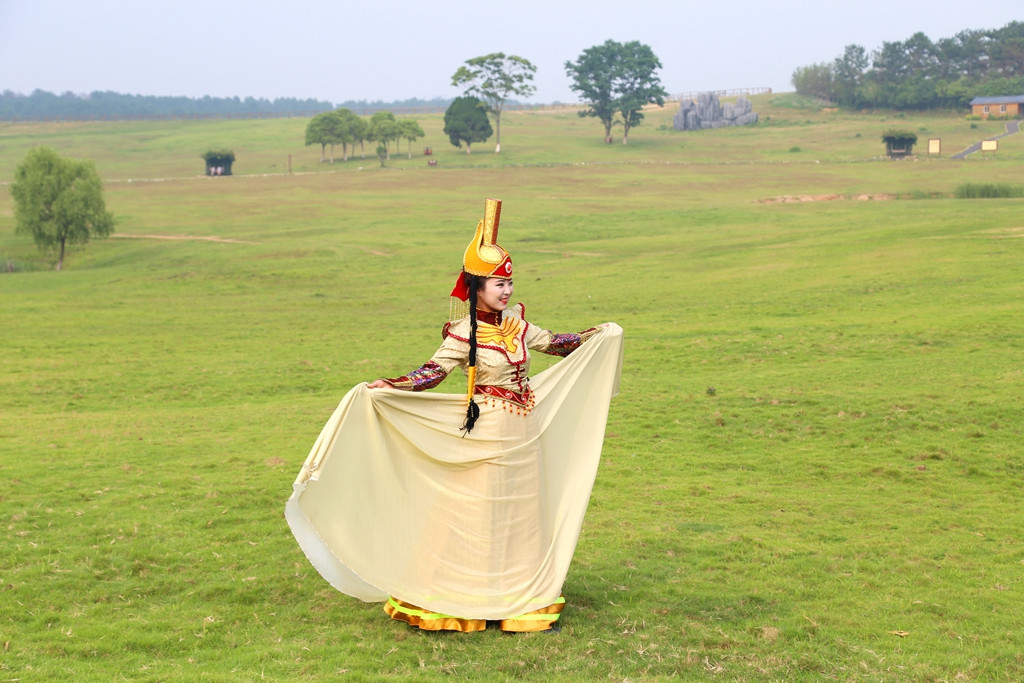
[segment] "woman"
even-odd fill
[[[377,380],[352,390],[329,421],[299,475],[285,514],[300,544],[316,568],[338,589],[365,600],[386,600],[385,611],[394,618],[426,630],[478,631],[494,620],[505,631],[539,631],[554,628],[564,604],[561,589],[577,539],[599,459],[609,400],[616,391],[621,357],[621,329],[611,323],[576,334],[555,335],[525,321],[523,304],[509,305],[513,289],[511,257],[496,243],[501,201],[487,200],[485,215],[465,253],[462,272],[452,293],[452,321],[444,326],[442,345],[429,362],[403,377]],[[467,397],[413,393],[436,386],[457,367],[465,369],[468,379]],[[529,350],[570,357],[530,380]]]

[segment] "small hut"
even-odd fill
[[[200,156],[205,160],[206,166],[205,174],[208,176],[213,176],[232,175],[232,164],[235,159],[234,151],[227,149],[210,149]]]

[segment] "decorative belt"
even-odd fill
[[[484,394],[492,398],[511,403],[526,409],[527,412],[532,409],[535,403],[535,398],[533,392],[527,387],[526,391],[522,393],[517,392],[504,388],[492,385],[481,385],[477,384],[475,387],[475,394]]]

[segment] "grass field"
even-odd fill
[[[500,156],[481,143],[470,156],[446,143],[439,114],[419,117],[427,136],[382,169],[374,157],[320,165],[318,149],[301,146],[305,120],[49,124],[0,124],[0,183],[35,143],[98,163],[117,236],[68,251],[63,273],[14,230],[10,193],[0,191],[0,261],[18,272],[0,273],[0,680],[353,680],[461,678],[496,680],[745,680],[986,681],[1024,678],[1024,516],[1022,259],[1024,199],[952,199],[961,183],[1023,184],[1024,137],[1002,138],[998,154],[954,161],[948,157],[1004,127],[958,115],[824,112],[779,95],[754,98],[763,122],[752,128],[680,133],[671,130],[672,109],[654,110],[626,145],[603,145],[600,124],[567,111],[507,112]],[[602,464],[565,592],[568,603],[559,635],[427,634],[387,620],[381,609],[336,593],[307,564],[283,520],[283,504],[310,445],[340,398],[354,383],[403,373],[427,359],[436,346],[459,256],[488,196],[503,198],[502,240],[517,262],[516,298],[527,302],[531,319],[562,332],[613,319],[627,332],[622,394],[613,401]],[[883,161],[881,132],[896,126],[943,140],[941,157]],[[203,179],[200,154],[210,146],[234,148],[236,177]],[[433,146],[437,167],[426,166],[424,145]]]

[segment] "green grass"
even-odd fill
[[[998,156],[954,161],[947,156],[1002,128],[952,115],[853,114],[774,105],[765,97],[759,127],[683,134],[666,130],[672,111],[654,111],[626,145],[602,145],[599,125],[569,112],[506,112],[500,156],[483,144],[468,157],[442,141],[439,116],[421,118],[440,166],[429,169],[421,154],[380,169],[375,159],[320,166],[316,149],[301,147],[302,120],[0,125],[0,179],[8,179],[27,147],[42,141],[71,156],[96,158],[120,236],[69,251],[61,273],[13,228],[10,196],[0,192],[0,263],[17,262],[23,271],[0,275],[0,497],[4,541],[0,577],[0,678],[24,680],[377,680],[452,676],[492,680],[1017,680],[1024,674],[1021,609],[1024,335],[1020,199],[948,200],[961,183],[1017,183],[1024,140],[1004,137]],[[517,292],[534,320],[561,331],[615,319],[627,332],[622,394],[613,402],[602,465],[568,581],[563,631],[556,635],[423,634],[386,619],[379,605],[366,605],[335,592],[310,568],[288,531],[282,508],[300,464],[339,398],[356,382],[406,371],[426,359],[436,346],[459,256],[488,195],[504,198],[502,241],[517,261]],[[877,135],[893,124],[943,138],[943,158],[885,162]],[[203,180],[200,153],[211,145],[235,148],[237,177]],[[765,202],[783,196],[839,196],[835,201]],[[865,194],[914,197],[914,201],[852,201]],[[151,239],[127,234],[226,239]],[[295,174],[280,173],[290,152]]]

